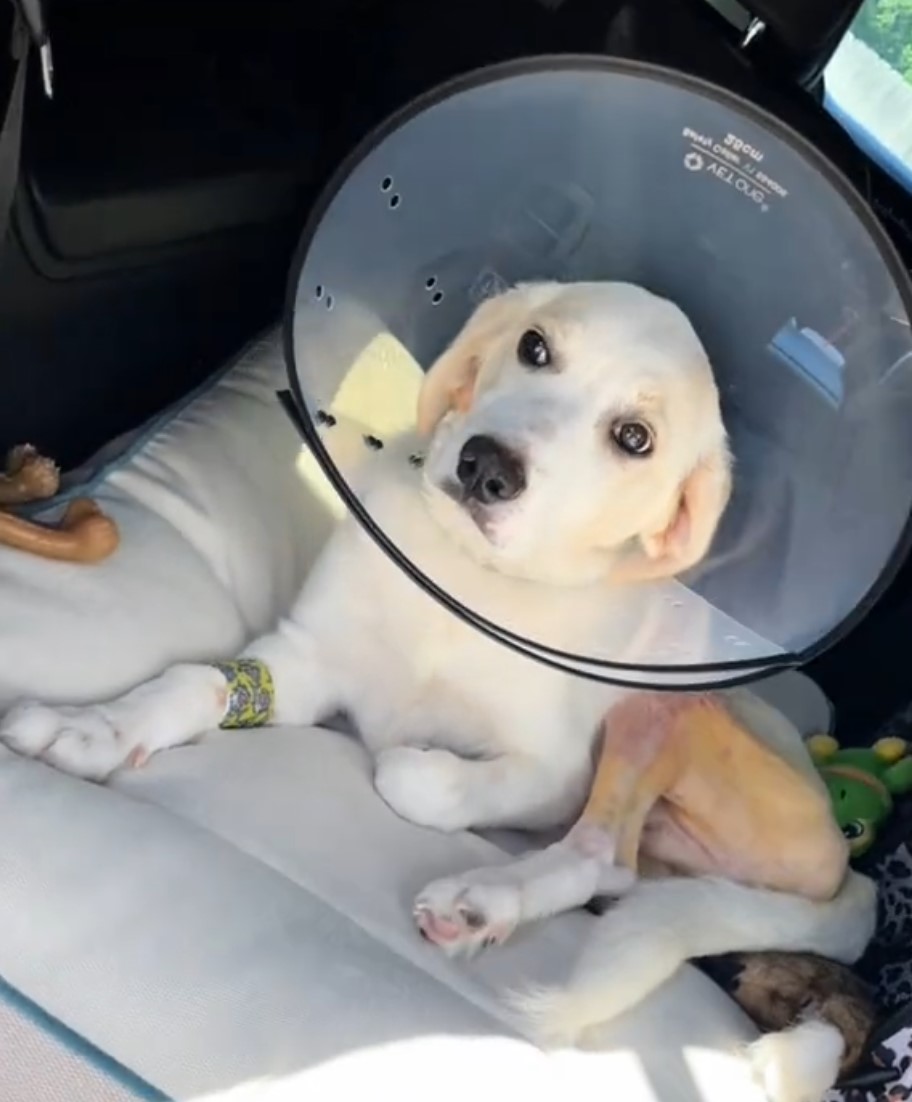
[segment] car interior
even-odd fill
[[[324,0],[309,6],[262,0],[253,20],[246,4],[186,3],[178,16],[170,5],[102,0],[52,0],[46,11],[53,28],[54,98],[44,96],[37,65],[28,74],[19,181],[11,225],[0,254],[0,358],[8,366],[7,398],[0,413],[0,443],[33,442],[67,469],[192,389],[235,349],[280,314],[290,256],[307,210],[335,165],[373,125],[420,93],[445,79],[497,61],[549,52],[597,52],[657,62],[712,80],[773,111],[811,139],[855,182],[880,216],[900,254],[912,265],[908,176],[893,175],[889,156],[872,135],[849,134],[824,105],[825,67],[860,5],[758,2],[750,9],[695,0],[638,0],[630,3],[509,1],[496,8],[473,1],[433,9],[412,1]],[[911,577],[905,570],[863,624],[810,671],[834,701],[841,726],[860,733],[888,717],[906,697],[901,646]],[[742,46],[751,19],[763,24],[762,32]],[[87,342],[92,347],[91,368],[82,361]],[[8,33],[14,7],[1,13]]]
[[[722,86],[775,115],[815,144],[850,180],[873,210],[907,269],[912,271],[912,137],[899,153],[863,122],[851,101],[834,101],[828,80],[834,58],[874,0],[590,0],[471,0],[434,4],[412,0],[230,0],[43,0],[0,2],[0,42],[17,41],[14,31],[40,14],[54,62],[49,97],[36,43],[30,52],[20,134],[7,117],[2,148],[14,147],[13,193],[0,250],[0,355],[6,395],[0,406],[0,450],[28,442],[58,462],[65,476],[193,394],[281,319],[293,254],[309,212],[335,169],[360,140],[391,113],[442,81],[497,62],[545,54],[598,54],[666,65]],[[912,682],[907,665],[912,624],[912,563],[904,562],[864,620],[805,670],[831,704],[835,734],[843,745],[869,745],[890,721],[912,709]],[[19,1058],[15,1072],[4,1056],[4,1030],[13,1052],[15,1027],[0,1014],[0,1094],[5,1102],[133,1097],[217,1099],[272,1098],[254,1075],[205,1074],[191,1056],[217,1044],[204,1020],[185,1017],[184,1030],[195,1039],[175,1060],[182,1070],[168,1082],[151,1069],[168,1063],[167,1045],[146,1063],[129,1044],[106,1061],[101,1078],[85,1080],[60,1052]],[[325,996],[320,1014],[346,1016],[359,1001],[383,1000],[383,990],[336,965],[323,980],[340,991],[337,1003]],[[336,1080],[289,1087],[320,1099],[369,1084],[348,1072]],[[270,980],[268,967],[259,979],[239,969],[238,989],[224,999],[250,1006]],[[0,103],[14,100],[18,58],[5,50],[0,58]],[[670,1096],[650,1072],[658,1102],[716,1098],[712,1091]],[[194,797],[167,776],[169,815]],[[432,1019],[439,978],[414,980]],[[34,1093],[36,1060],[59,1086],[55,1093]],[[452,1034],[474,1034],[475,1022],[442,1016]],[[368,1074],[392,1081],[401,1067],[379,1061]],[[166,1016],[169,995],[165,987],[148,995]],[[38,1023],[41,1000],[26,991],[27,1013]],[[231,901],[213,893],[207,923]],[[586,1068],[573,1068],[565,1082],[587,1084]],[[10,616],[28,615],[28,586]],[[324,917],[330,938],[350,936]],[[577,927],[554,936],[575,946]],[[276,905],[276,925],[296,923]],[[243,1051],[246,1036],[238,1026],[233,1043]],[[256,849],[253,827],[240,845]],[[219,861],[200,844],[199,861]],[[59,1008],[50,1012],[83,1035]],[[112,817],[92,829],[118,830]],[[130,826],[141,848],[143,823]],[[234,784],[253,766],[244,758]],[[912,12],[909,8],[908,49],[912,57]],[[361,829],[383,831],[367,816]],[[362,952],[351,933],[351,960]],[[244,892],[259,892],[253,873]],[[83,814],[79,795],[70,813]]]

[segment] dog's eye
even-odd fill
[[[531,329],[523,333],[517,347],[517,356],[520,362],[529,368],[538,369],[549,366],[552,362],[550,349],[544,337],[539,331]]]
[[[629,420],[620,420],[613,423],[611,427],[611,437],[618,448],[628,456],[643,457],[647,456],[653,451],[653,436],[649,427],[641,421]]]

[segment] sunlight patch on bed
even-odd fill
[[[765,1094],[758,1084],[754,1083],[751,1077],[748,1063],[742,1054],[735,1052],[726,1052],[693,1046],[683,1048],[683,1057],[700,1097],[708,1102],[766,1102]]]
[[[389,1094],[399,1102],[462,1102],[466,1099],[504,1099],[519,1092],[523,1102],[554,1102],[560,1095],[583,1099],[596,1096],[632,1102],[660,1102],[635,1054],[626,1051],[591,1055],[568,1051],[548,1056],[517,1038],[432,1035],[362,1046],[287,1075],[253,1080],[193,1097],[193,1102],[300,1102],[305,1098],[321,1099],[366,1098],[378,1094],[378,1084],[384,1084],[381,1095]]]
[[[363,442],[366,434],[385,440],[414,428],[417,399],[423,372],[406,348],[389,333],[382,333],[369,343],[348,371],[327,407],[337,421],[331,429],[321,425],[320,434],[335,464],[347,478],[370,453]],[[326,478],[310,451],[304,447],[297,462],[298,473],[313,495],[337,519],[345,514],[344,505]]]

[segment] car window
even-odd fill
[[[825,105],[868,153],[893,175],[912,190],[912,0],[866,0],[824,72]]]

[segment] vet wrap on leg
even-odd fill
[[[237,729],[257,727],[269,724],[273,717],[275,701],[275,688],[272,676],[267,666],[262,661],[251,658],[243,658],[230,661],[211,663],[226,678],[228,689],[228,699],[226,712],[219,726],[223,729]]]

